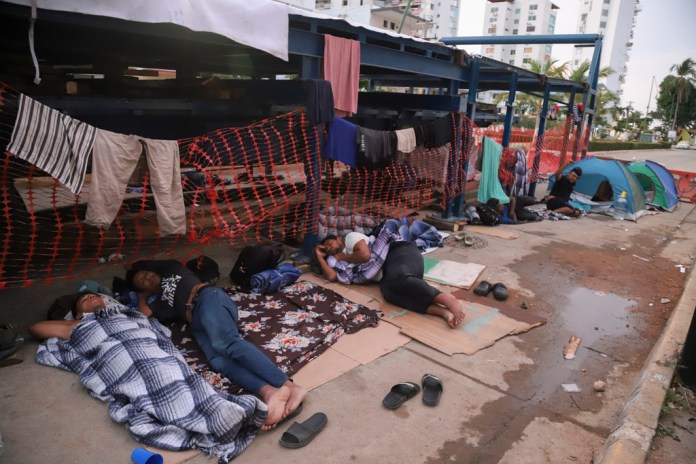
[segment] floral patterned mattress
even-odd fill
[[[287,375],[291,376],[307,363],[321,354],[333,344],[345,333],[354,333],[365,327],[378,326],[380,313],[346,299],[335,292],[308,281],[299,281],[269,295],[238,292],[232,289],[226,289],[239,308],[239,328],[245,339],[257,346],[264,353]],[[185,324],[175,324],[170,327],[172,331],[172,339],[190,366],[216,388],[232,393],[237,393],[242,390],[226,378],[211,370]]]

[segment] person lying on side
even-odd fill
[[[211,368],[246,390],[259,395],[268,406],[269,414],[263,429],[267,430],[274,427],[298,407],[307,394],[306,390],[293,382],[266,356],[255,346],[244,339],[238,331],[238,308],[228,294],[218,287],[202,283],[195,274],[176,260],[141,260],[133,263],[126,276],[126,281],[138,293],[139,307],[144,314],[153,316],[165,324],[172,322],[189,323],[193,337],[203,352]],[[159,296],[148,305],[148,299],[155,294]]]
[[[328,280],[345,284],[355,283],[360,284],[372,281],[379,281],[381,290],[385,300],[395,305],[415,312],[439,316],[444,319],[451,328],[458,328],[466,316],[462,303],[450,294],[441,292],[424,281],[424,261],[419,249],[414,243],[402,241],[384,228],[376,237],[369,237],[356,232],[350,232],[345,238],[328,235],[315,249],[316,258],[323,275]]]
[[[107,403],[109,415],[115,422],[124,424],[136,440],[144,445],[175,451],[197,448],[226,462],[238,455],[250,444],[267,418],[267,406],[253,395],[232,395],[217,390],[198,374],[192,370],[170,338],[171,332],[156,320],[124,305],[106,295],[84,292],[72,305],[74,320],[42,321],[29,327],[30,334],[43,341],[37,350],[36,359],[38,363],[76,373],[91,396]]]
[[[536,204],[536,199],[529,196],[510,196],[510,203],[506,205],[502,204],[497,198],[490,198],[486,203],[487,205],[496,210],[499,216],[499,222],[502,224],[515,224],[520,221],[537,221],[539,218],[531,211],[525,207]]]

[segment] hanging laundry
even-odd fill
[[[329,35],[324,35],[324,78],[331,83],[334,101],[334,106],[339,116],[349,116],[357,112],[360,68],[360,42],[353,40],[336,37]]]
[[[351,167],[357,167],[357,163],[358,147],[356,143],[356,126],[342,118],[336,117],[332,123],[328,126],[328,134],[325,145],[325,155],[332,160],[339,161]]]
[[[356,126],[356,135],[355,142],[358,146],[357,167],[369,169],[381,169],[391,164],[393,160],[393,147],[389,132],[373,130],[358,126]]]
[[[514,182],[509,196],[526,196],[528,192],[528,174],[526,156],[524,150],[518,149],[514,153],[516,160],[514,175]]]
[[[454,125],[452,114],[449,114],[437,119],[432,122],[433,132],[433,142],[436,147],[445,145],[453,141],[454,137]]]
[[[413,128],[408,128],[394,131],[397,141],[397,151],[404,153],[411,153],[416,147],[416,137],[415,132]]]
[[[334,101],[331,83],[325,80],[313,79],[307,79],[302,82],[307,98],[307,116],[311,124],[328,123],[333,122],[334,116]]]
[[[89,195],[85,223],[104,229],[108,229],[116,216],[122,204],[127,184],[141,155],[145,152],[150,175],[150,182],[156,205],[160,236],[172,234],[185,234],[186,228],[178,145],[176,141],[167,141],[146,139],[133,135],[118,134],[101,129],[97,131],[94,146],[91,181],[89,187]]]
[[[484,203],[491,198],[499,199],[500,203],[507,204],[510,202],[509,197],[504,192],[500,182],[498,174],[500,162],[503,152],[503,146],[484,136],[483,143],[483,162],[479,187],[477,198],[479,202]]]
[[[572,109],[573,125],[578,126],[582,121],[584,109],[584,105],[582,104],[577,104],[579,105],[574,105]]]
[[[19,109],[9,145],[6,150],[16,156],[36,166],[56,179],[75,195],[79,194],[83,184],[90,154],[94,143],[96,128],[50,108],[24,95],[21,95]]]

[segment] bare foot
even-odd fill
[[[292,392],[290,388],[284,385],[279,388],[277,388],[267,385],[261,388],[260,394],[262,397],[268,408],[268,416],[261,428],[263,430],[269,430],[275,427],[286,415],[285,411],[287,404]]]
[[[297,409],[307,395],[307,390],[300,386],[289,381],[284,385],[290,384],[289,386],[291,389],[291,394],[286,404],[285,412],[283,417],[285,417]]]
[[[435,315],[444,319],[451,328],[455,328],[456,317],[450,310],[435,304],[429,306],[427,310],[427,314]]]
[[[452,329],[460,326],[465,317],[466,313],[462,302],[449,293],[443,293],[445,292],[438,294],[434,301],[435,305],[431,305],[428,309],[428,313],[437,315],[444,318]]]
[[[463,321],[466,315],[466,311],[464,310],[464,306],[462,302],[456,299],[456,304],[449,308],[449,310],[453,316],[453,323],[450,324],[450,327],[455,328],[459,327]]]

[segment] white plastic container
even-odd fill
[[[613,208],[613,215],[614,219],[619,220],[624,220],[627,214],[627,210],[628,202],[626,196],[626,192],[622,191],[620,196],[615,200]]]

